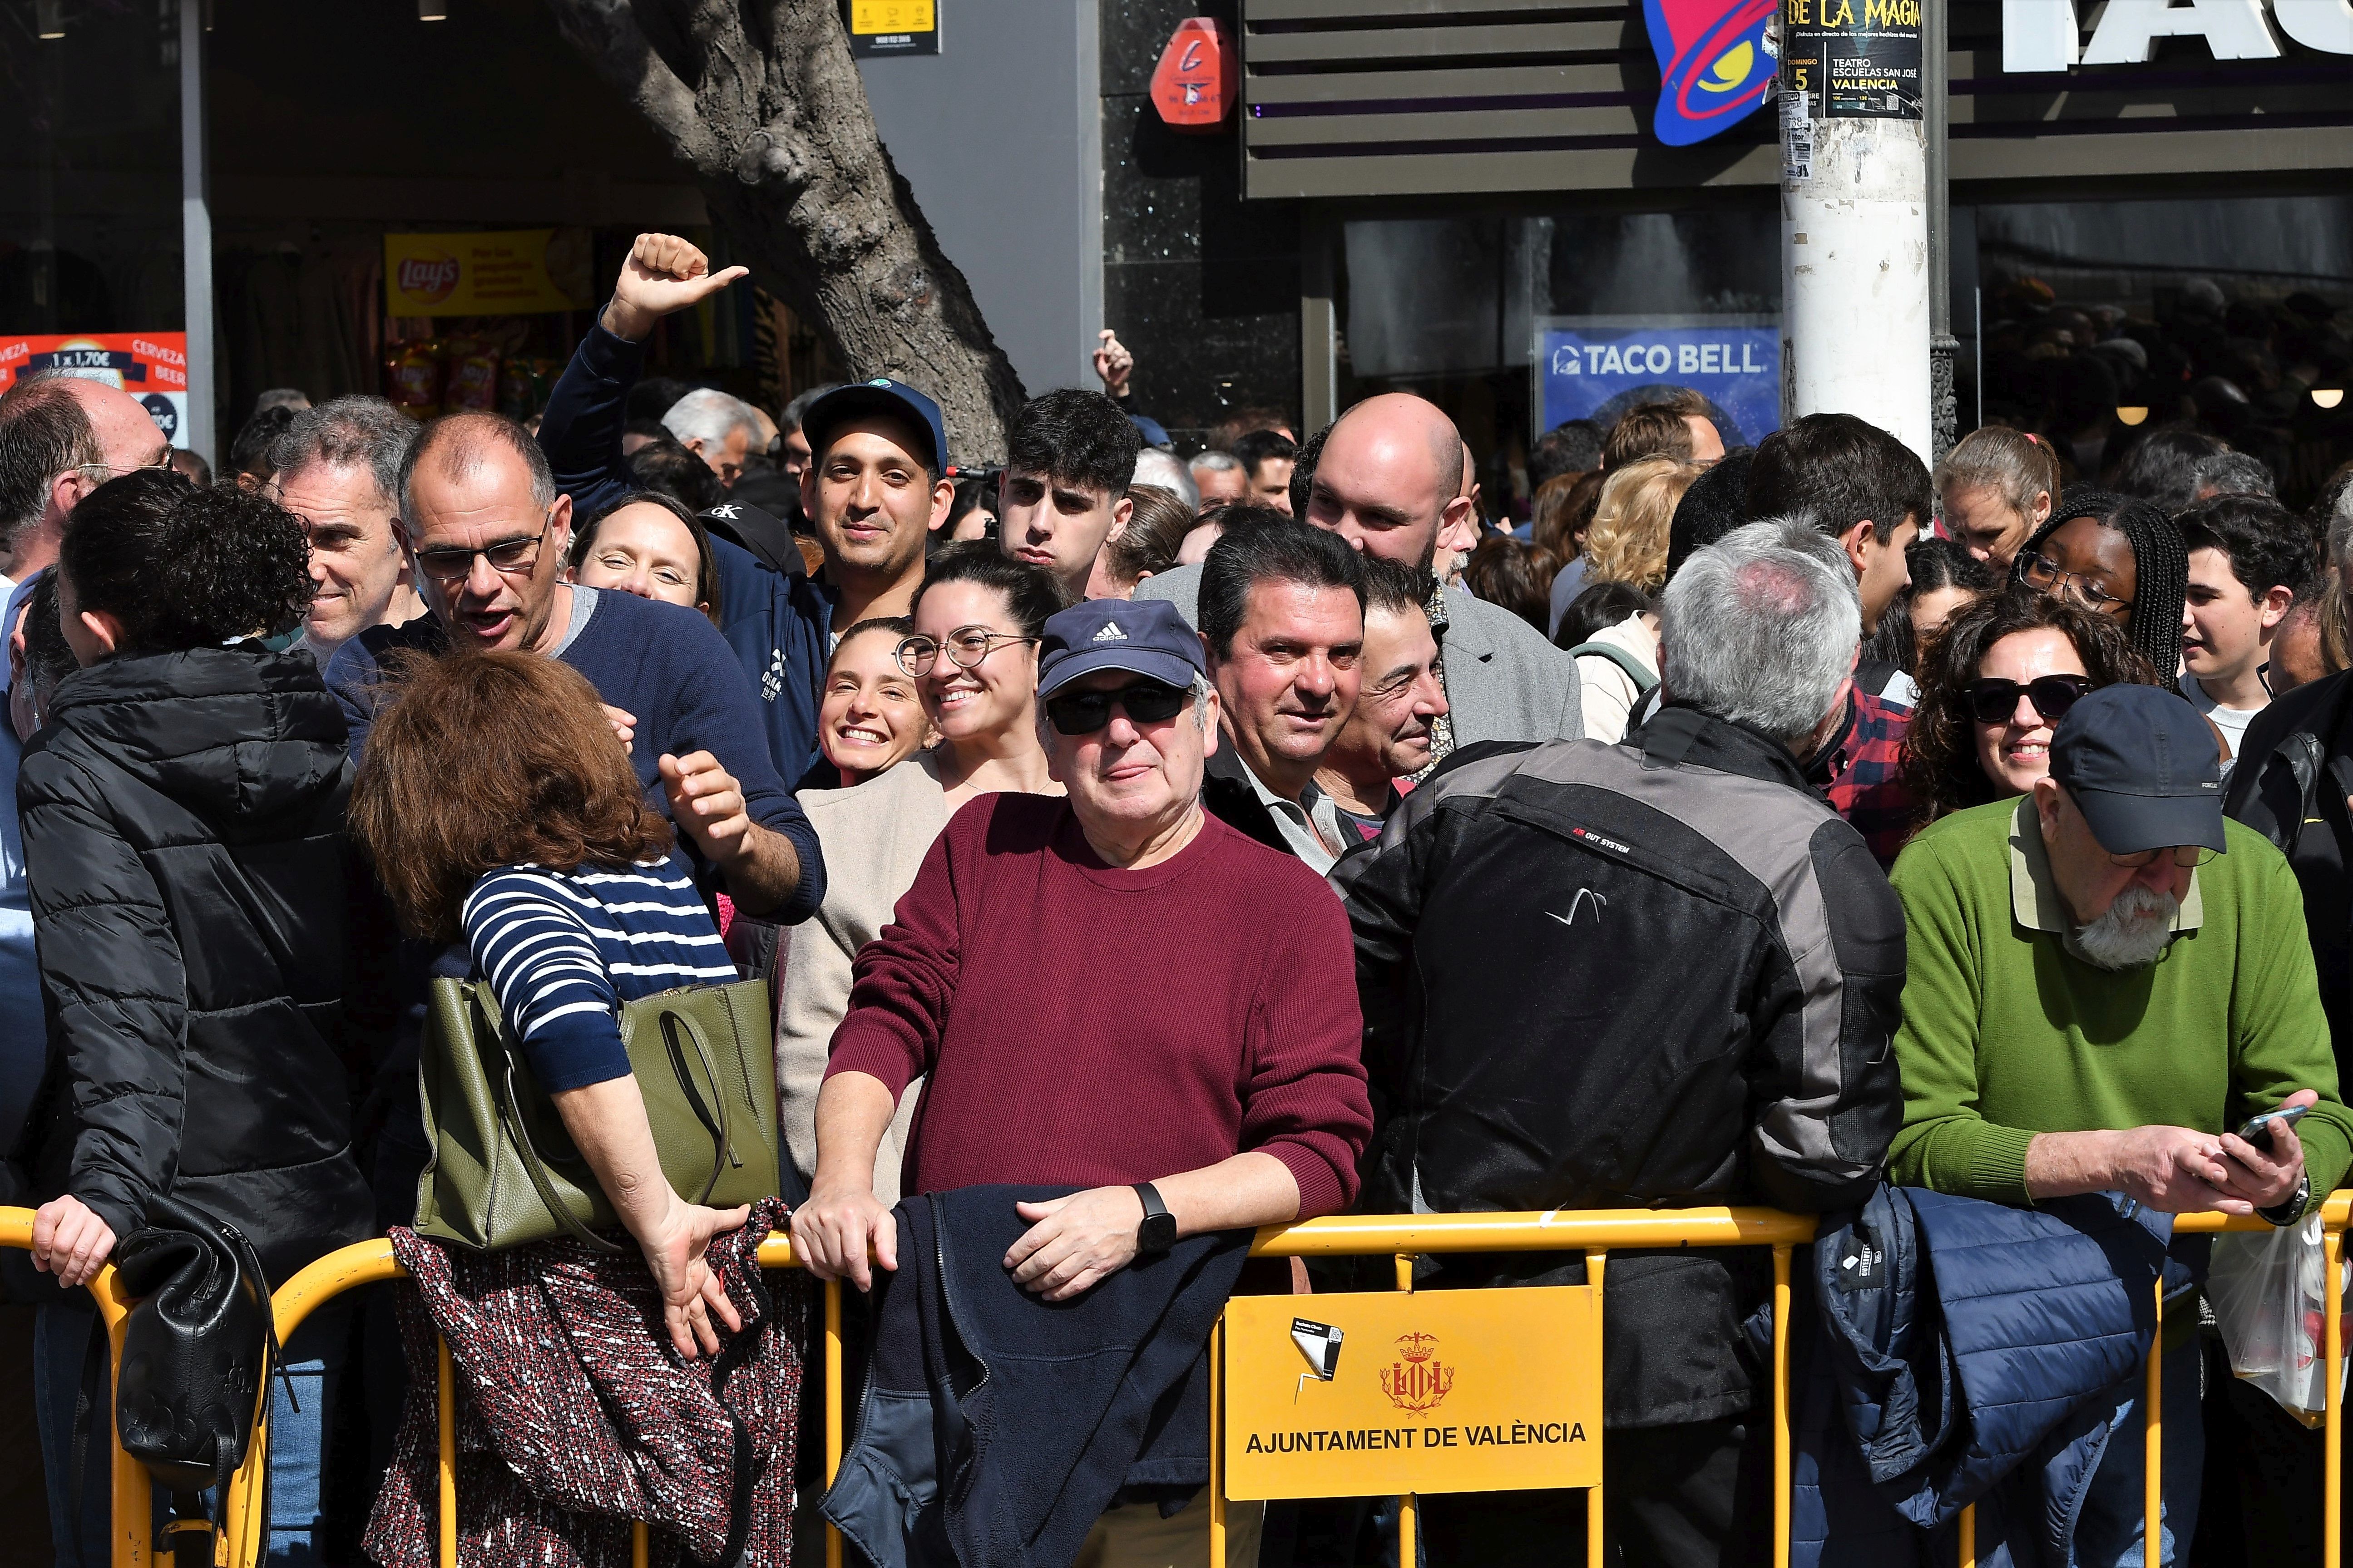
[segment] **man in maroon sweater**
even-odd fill
[[[1191,1234],[1278,1224],[1335,1212],[1352,1200],[1369,1123],[1349,928],[1327,886],[1298,860],[1256,843],[1206,814],[1198,803],[1205,758],[1218,742],[1217,697],[1206,679],[1200,642],[1168,604],[1103,600],[1065,610],[1047,622],[1040,658],[1040,736],[1067,797],[985,795],[960,810],[933,847],[892,924],[863,950],[817,1107],[818,1162],[809,1201],[793,1214],[794,1244],[815,1274],[870,1287],[869,1249],[882,1268],[897,1267],[895,1225],[871,1188],[875,1152],[907,1083],[927,1079],[906,1152],[902,1187],[909,1194],[987,1184],[1079,1184],[1086,1191],[1018,1210],[1032,1224],[1004,1260],[1017,1282],[1053,1301],[1074,1297],[1136,1257]],[[1119,1536],[1161,1530],[1155,1510],[1143,1506],[1104,1516]],[[1187,1508],[1165,1525],[1206,1537],[1207,1508]]]

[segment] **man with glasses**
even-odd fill
[[[1336,1212],[1355,1195],[1356,1160],[1370,1129],[1346,922],[1318,878],[1293,859],[1253,843],[1201,809],[1204,760],[1218,749],[1218,697],[1207,680],[1201,644],[1169,605],[1104,600],[1064,609],[1046,622],[1039,665],[1040,738],[1067,797],[989,793],[964,806],[932,847],[892,924],[863,949],[817,1109],[818,1164],[809,1201],[793,1214],[795,1245],[817,1275],[871,1286],[871,1267],[898,1268],[899,1228],[871,1186],[876,1151],[906,1085],[925,1078],[901,1184],[909,1195],[999,1183],[1078,1187],[1071,1194],[1017,1207],[1028,1228],[1004,1260],[1016,1284],[1051,1301],[1070,1300],[1133,1260],[1203,1232],[1266,1226]],[[1197,1495],[1167,1519],[1157,1502],[1135,1501],[1103,1512],[1081,1562],[1202,1561],[1208,1510]],[[1247,1568],[1256,1558],[1259,1510],[1229,1509],[1229,1561]],[[1176,1477],[1173,1503],[1208,1479]]]
[[[2253,830],[2223,819],[2217,753],[2205,721],[2180,696],[2159,688],[2116,684],[2074,699],[2053,731],[2049,772],[2025,796],[1953,814],[1926,829],[1902,856],[1892,879],[1906,913],[1908,965],[1896,1049],[1906,1114],[1891,1152],[1891,1181],[2024,1207],[2057,1196],[2116,1191],[2163,1213],[2219,1211],[2293,1225],[2339,1181],[2353,1155],[2353,1119],[2341,1101],[2295,878],[2284,858]],[[2180,1561],[2194,1533],[2202,1447],[2194,1312],[2169,1313],[2163,1373],[2165,1531]],[[2089,1488],[2075,1539],[2078,1562],[2141,1561],[2143,1447],[2136,1396],[2118,1405],[2116,1432]],[[2310,1108],[2299,1124],[2269,1119],[2267,1149],[2236,1134],[2251,1118],[2288,1106]]]
[[[58,373],[24,376],[0,400],[0,572],[20,584],[56,561],[66,518],[83,497],[116,475],[170,464],[172,444],[142,406],[121,389],[102,382]]]

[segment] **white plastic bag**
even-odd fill
[[[2215,1238],[2205,1291],[2224,1338],[2234,1374],[2257,1385],[2306,1426],[2318,1426],[2325,1417],[2325,1267],[2320,1216],[2316,1210],[2298,1224],[2266,1233],[2228,1233]],[[2338,1397],[2343,1396],[2342,1365]]]

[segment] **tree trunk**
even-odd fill
[[[604,76],[620,88],[694,171],[712,218],[758,282],[813,323],[856,377],[892,375],[934,397],[944,412],[953,461],[1002,461],[1007,424],[1024,397],[1018,378],[990,334],[963,275],[946,258],[881,142],[835,0],[548,0],[562,30]]]

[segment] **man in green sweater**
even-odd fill
[[[2067,1194],[2118,1191],[2158,1211],[2250,1213],[2291,1225],[2353,1162],[2353,1117],[2341,1102],[2295,879],[2283,858],[2255,833],[2221,817],[2218,752],[2205,722],[2179,695],[2155,687],[2114,686],[2079,699],[2052,734],[2050,773],[2028,795],[1957,814],[1926,829],[1902,855],[1892,879],[1907,913],[1907,971],[1897,1049],[1906,1115],[1891,1153],[1892,1181],[2021,1206]],[[2086,1565],[2142,1562],[2139,1418],[2137,1400],[2126,1401],[2077,1526],[2077,1561]],[[2193,1534],[2201,1451],[2195,1335],[2166,1335],[2165,1557]],[[2229,1131],[2263,1110],[2308,1106],[2299,1126],[2270,1119],[2268,1152]]]

